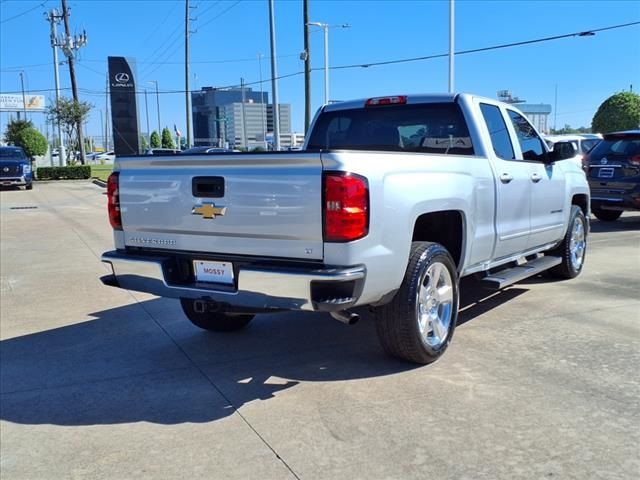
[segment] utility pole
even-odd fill
[[[25,121],[28,120],[27,116],[26,103],[26,99],[24,87],[24,76],[22,71],[18,74],[20,75],[23,104],[23,110]]]
[[[105,127],[104,134],[105,154],[109,149],[109,144],[108,140],[109,136],[109,97],[110,99],[109,92],[109,78],[107,73],[105,92]]]
[[[271,61],[272,91],[272,103],[274,131],[274,150],[279,151],[280,149],[280,133],[279,116],[278,101],[277,78],[276,46],[275,27],[274,0],[269,0],[269,11],[270,33]]]
[[[185,0],[185,91],[186,113],[186,138],[187,148],[191,148],[193,143],[193,135],[191,121],[192,114],[191,109],[190,82],[189,69],[190,56],[189,58],[189,37],[191,32],[189,28],[190,14],[190,9],[189,0]]]
[[[68,61],[72,90],[74,102],[79,102],[74,63],[75,59],[75,52],[87,43],[87,39],[85,31],[82,35],[71,37],[69,22],[69,10],[67,4],[67,0],[62,0],[63,17],[65,30],[65,35],[64,42],[62,46],[63,51]],[[77,128],[81,163],[85,164],[85,151],[83,130],[81,121],[79,121],[76,127]]]
[[[455,17],[454,0],[449,0],[449,83],[448,87],[449,93],[453,93],[454,89],[454,58],[455,24]]]
[[[246,112],[246,100],[245,95],[244,78],[241,78],[240,81],[241,88],[242,106],[242,113],[243,135],[243,145],[246,151],[248,149],[248,137],[247,133]]]
[[[55,82],[55,93],[56,105],[59,105],[60,95],[60,87],[58,67],[59,65],[57,47],[58,49],[57,25],[62,20],[62,16],[57,9],[53,9],[45,15],[50,24],[50,41],[53,52],[54,78]],[[62,135],[62,129],[59,121],[56,118],[57,132],[59,144],[58,149],[59,160],[60,166],[64,166],[66,157],[64,142]]]
[[[147,91],[145,87],[144,92],[145,103],[146,117],[147,137],[148,143],[150,149],[150,130],[149,117],[148,102]]]
[[[311,64],[310,53],[309,30],[309,11],[308,0],[303,0],[303,10],[304,32],[304,50],[303,54],[304,58],[304,70],[305,92],[305,121],[304,125],[305,129],[305,134],[309,129],[311,118]]]
[[[104,142],[104,126],[103,113],[101,108],[100,111],[100,124],[101,126],[100,135],[103,135],[103,147],[106,154],[107,151],[106,145]]]
[[[159,94],[158,81],[154,80],[149,81],[149,83],[151,83],[155,84],[156,93],[157,107],[157,116],[158,130],[158,134],[161,135],[161,128],[160,109]]]
[[[558,91],[558,87],[557,82],[555,86],[554,105],[554,124],[553,129],[557,131],[557,107]]]
[[[258,55],[259,67],[260,90],[261,98],[261,110],[262,132],[263,137],[262,142],[264,148],[266,149],[266,124],[265,120],[266,110],[267,106],[265,105],[264,98],[264,94],[262,82],[262,74],[261,59],[263,55],[259,53]]]

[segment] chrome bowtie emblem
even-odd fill
[[[226,207],[217,207],[212,203],[204,203],[200,205],[196,205],[192,210],[192,214],[197,215],[201,215],[205,219],[213,219],[217,216],[224,216],[226,212]]]

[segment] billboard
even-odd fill
[[[12,112],[19,111],[23,111],[25,108],[24,104],[26,103],[26,110],[31,111],[44,111],[45,107],[45,97],[41,95],[37,95],[25,94],[24,97],[24,103],[22,94],[0,94],[0,111],[8,111]]]
[[[114,151],[116,156],[139,155],[139,127],[136,97],[135,82],[132,66],[133,62],[124,57],[114,57],[108,56],[108,63],[112,128],[114,144]]]

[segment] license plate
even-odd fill
[[[607,168],[600,168],[599,170],[598,177],[601,178],[613,178],[614,173],[614,169],[606,167]]]
[[[194,260],[193,262],[196,281],[203,282],[226,284],[234,284],[233,264],[230,262],[218,262],[210,261]]]

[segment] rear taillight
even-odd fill
[[[323,176],[324,186],[324,240],[328,242],[346,242],[359,239],[367,235],[369,224],[369,200],[368,183],[365,178],[354,174],[343,172],[327,172]]]
[[[107,183],[108,211],[110,223],[113,229],[122,230],[122,226],[119,193],[119,172],[112,172],[108,178]]]
[[[635,155],[631,157],[630,156],[629,162],[632,164],[640,166],[640,155]]]

